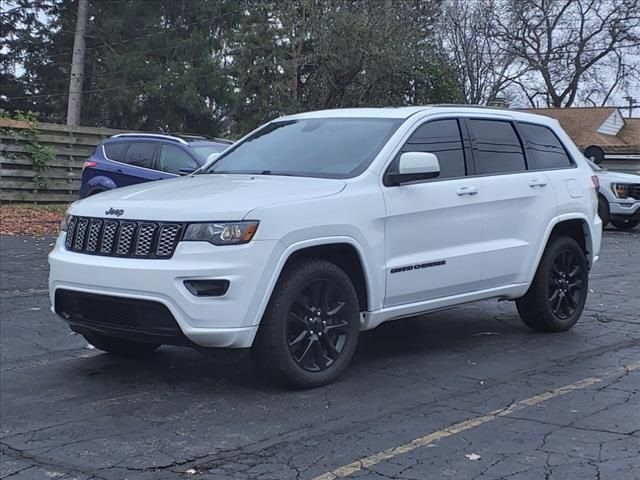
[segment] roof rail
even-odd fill
[[[186,145],[187,143],[185,140],[176,136],[162,134],[139,132],[141,133],[127,133],[117,134],[109,138],[130,137],[143,137],[160,138],[180,143]]]
[[[168,134],[188,141],[190,140],[192,141],[209,140],[227,144],[232,144],[233,142],[229,140],[217,137],[213,137],[208,135],[203,134],[185,133],[181,133],[173,132]]]

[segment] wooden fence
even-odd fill
[[[7,202],[65,203],[77,200],[80,181],[82,164],[102,139],[124,131],[104,128],[82,127],[69,127],[64,125],[41,123],[37,124],[37,135],[38,143],[44,146],[50,146],[55,152],[55,158],[48,163],[48,169],[45,175],[46,182],[38,181],[38,173],[34,167],[33,159],[24,153],[28,142],[20,135],[21,130],[28,130],[32,126],[27,122],[0,118],[0,201]],[[640,161],[604,161],[603,166],[612,170],[640,173]]]
[[[55,153],[55,158],[48,162],[48,170],[41,175],[45,179],[38,181],[38,173],[34,167],[33,159],[26,154],[28,141],[22,134],[32,127],[28,122],[8,119],[0,119],[0,201],[7,202],[66,203],[77,200],[83,161],[90,155],[101,140],[123,131],[103,128],[77,127],[46,123],[37,123],[37,142],[41,145],[51,147]]]

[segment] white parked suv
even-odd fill
[[[353,355],[361,331],[372,329],[385,322],[488,298],[514,299],[524,323],[535,330],[553,332],[570,329],[581,315],[588,292],[588,273],[598,258],[602,227],[592,169],[554,119],[520,112],[464,106],[431,106],[398,108],[332,110],[299,114],[277,119],[252,132],[203,169],[190,176],[118,189],[79,201],[70,207],[54,250],[49,254],[51,309],[96,347],[116,355],[147,355],[163,343],[200,348],[249,348],[257,363],[279,381],[307,388],[330,382],[345,370]]]
[[[599,200],[598,213],[604,228],[610,223],[617,228],[623,230],[631,230],[640,224],[640,175],[609,171],[601,167],[592,161],[587,161],[599,179]]]

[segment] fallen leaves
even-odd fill
[[[66,209],[66,205],[0,205],[0,235],[24,235],[39,236],[56,235],[59,230],[59,225]]]

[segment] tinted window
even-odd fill
[[[243,141],[234,145],[224,153],[203,173],[233,173],[305,176],[328,178],[348,178],[363,172],[399,125],[402,120],[383,118],[311,118],[276,121],[268,124]]]
[[[136,166],[148,168],[153,168],[153,158],[155,147],[155,143],[141,142],[132,142],[127,150],[125,158],[125,163]]]
[[[568,167],[572,165],[570,159],[561,143],[554,133],[546,127],[532,124],[519,124],[520,129],[527,145],[528,154],[532,164],[531,168],[545,169]]]
[[[403,152],[414,151],[433,153],[438,156],[441,172],[437,179],[448,178],[462,177],[466,175],[465,159],[460,130],[457,120],[452,119],[429,122],[421,126],[415,131],[402,149]]]
[[[517,172],[527,170],[522,145],[511,123],[502,121],[470,119],[469,123],[471,130],[471,135],[476,141],[476,173],[483,174]]]
[[[121,142],[117,143],[109,143],[104,145],[105,156],[109,159],[122,162],[124,159],[125,152],[128,145],[128,142]]]
[[[162,148],[158,168],[165,172],[176,174],[180,174],[180,169],[196,169],[198,165],[185,151],[175,145],[165,144]]]

